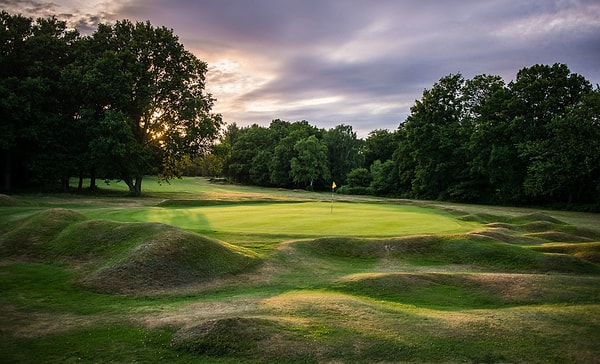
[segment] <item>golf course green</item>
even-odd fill
[[[301,237],[336,236],[379,237],[421,234],[452,233],[466,232],[474,229],[481,225],[471,222],[463,221],[435,209],[395,204],[347,202],[305,202],[283,203],[279,202],[237,203],[199,207],[177,208],[152,207],[95,211],[86,214],[91,218],[107,218],[119,221],[141,222],[145,221],[165,223],[188,230],[206,233],[216,231],[243,234],[285,235]]]

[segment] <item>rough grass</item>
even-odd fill
[[[444,235],[408,237],[392,239],[380,239],[324,238],[298,243],[301,248],[307,252],[320,256],[327,255],[335,257],[376,258],[393,257],[399,259],[421,259],[425,258],[432,263],[460,264],[509,271],[526,272],[600,273],[600,269],[593,262],[582,259],[584,255],[576,255],[573,249],[570,256],[563,254],[542,254],[535,250],[513,244],[506,243],[481,233],[462,235]]]
[[[600,236],[598,215],[483,206],[354,198],[334,206],[341,215],[331,217],[329,195],[209,184],[200,179],[185,179],[163,187],[151,186],[143,199],[96,196],[17,196],[15,205],[0,207],[0,353],[5,362],[91,362],[332,363],[447,363],[451,362],[492,363],[592,363],[600,356]],[[313,213],[324,207],[329,217]],[[305,215],[301,225],[289,222],[300,219],[297,214]],[[384,215],[384,225],[373,223]],[[436,224],[444,229],[427,231]],[[285,223],[272,222],[279,215]],[[346,221],[350,216],[361,224]]]

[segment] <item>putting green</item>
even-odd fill
[[[321,236],[341,236],[378,237],[423,234],[467,232],[479,227],[477,223],[464,221],[454,218],[450,215],[438,210],[413,206],[371,203],[355,203],[337,202],[332,205],[330,202],[302,202],[300,203],[268,203],[220,205],[188,208],[147,208],[90,212],[88,216],[96,218],[105,218],[122,221],[139,221],[160,222],[199,232],[223,232],[239,234],[252,234],[304,236],[308,237]]]

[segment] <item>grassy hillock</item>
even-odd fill
[[[545,244],[531,248],[505,242],[506,238],[501,236],[491,236],[482,232],[460,235],[415,236],[392,239],[325,238],[297,243],[305,252],[320,256],[364,258],[381,258],[388,257],[409,260],[415,264],[454,264],[467,265],[480,269],[491,269],[499,271],[542,273],[549,272],[590,274],[600,273],[600,267],[594,263],[595,256],[594,249],[598,250],[597,243],[579,244],[566,249],[564,245],[549,246]],[[548,254],[559,252],[563,254]]]
[[[103,220],[91,220],[79,213],[64,209],[50,209],[16,222],[14,229],[4,235],[0,241],[0,256],[15,258],[24,258],[32,261],[60,263],[78,267],[79,275],[77,281],[85,287],[104,292],[121,293],[138,293],[152,290],[178,287],[193,284],[226,275],[244,272],[257,266],[259,262],[257,255],[246,249],[218,241],[171,226],[158,223],[122,223]]]

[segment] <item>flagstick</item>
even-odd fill
[[[331,196],[331,201],[330,214],[334,213],[333,212],[333,201],[334,195],[333,197],[334,191],[334,190],[336,186],[335,182],[332,183]]]
[[[334,189],[332,187],[331,198],[331,207],[330,211],[331,210],[330,214],[332,214],[333,206],[333,193]]]

